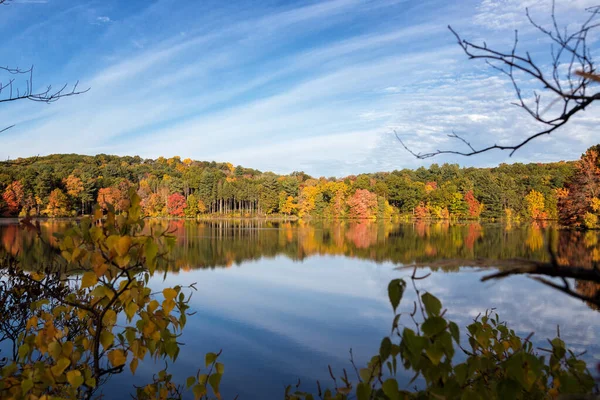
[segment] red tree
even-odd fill
[[[377,208],[378,204],[377,199],[377,195],[365,189],[358,189],[353,196],[352,196],[346,201],[350,209],[349,212],[351,217],[354,218],[366,219],[375,217],[377,212]]]
[[[482,212],[483,208],[482,204],[475,198],[472,191],[471,190],[467,192],[466,191],[464,198],[468,206],[468,212],[470,217],[473,218],[478,218]]]
[[[174,193],[169,196],[167,202],[167,207],[169,215],[179,217],[185,217],[185,209],[187,205],[185,197],[179,193]]]
[[[22,206],[24,198],[24,190],[23,186],[20,181],[15,181],[7,186],[2,196],[7,208],[6,213],[8,215],[17,215]]]
[[[417,219],[425,219],[430,217],[429,210],[427,206],[422,202],[419,205],[414,208],[414,218]]]

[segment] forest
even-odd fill
[[[493,168],[462,168],[455,164],[433,164],[428,168],[409,169],[363,174],[341,178],[314,178],[302,172],[280,175],[225,163],[198,161],[178,157],[151,159],[105,155],[90,156],[69,154],[19,159],[0,165],[0,214],[4,216],[30,216],[69,217],[91,213],[95,203],[106,209],[111,205],[118,214],[129,207],[129,189],[134,188],[140,197],[144,215],[150,217],[180,217],[196,218],[205,216],[309,218],[318,219],[369,219],[398,217],[408,219],[433,219],[536,220],[559,219],[566,224],[595,228],[598,223],[600,170],[598,159],[598,146],[593,146],[577,161],[564,161],[552,163],[502,164]]]

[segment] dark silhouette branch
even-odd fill
[[[90,90],[90,88],[79,90],[79,81],[72,85],[67,83],[60,87],[54,88],[51,84],[40,89],[34,88],[34,67],[23,69],[16,67],[0,66],[0,73],[6,76],[0,79],[0,103],[5,103],[23,100],[27,100],[49,104],[57,101],[62,98],[82,94]],[[9,5],[13,0],[0,0],[0,5]],[[4,128],[0,128],[0,134],[15,126],[11,125]]]
[[[591,54],[587,41],[590,32],[600,27],[598,20],[600,13],[600,6],[586,9],[591,14],[584,23],[574,32],[569,34],[567,30],[559,28],[553,4],[552,11],[552,28],[548,29],[534,21],[527,9],[526,14],[531,24],[540,32],[551,40],[551,63],[548,71],[533,60],[529,52],[518,52],[519,35],[516,30],[512,48],[508,51],[500,51],[489,48],[485,42],[478,44],[463,39],[452,27],[448,27],[456,38],[459,45],[469,59],[482,59],[491,67],[509,78],[514,89],[517,99],[513,104],[521,108],[531,117],[545,127],[516,143],[503,145],[497,144],[476,148],[465,139],[454,132],[448,136],[459,141],[466,146],[466,150],[447,150],[439,149],[426,153],[414,152],[400,139],[399,134],[395,133],[402,146],[417,158],[423,159],[442,154],[450,154],[470,156],[494,150],[510,151],[510,156],[536,138],[550,134],[562,127],[575,115],[583,111],[600,98],[600,90],[592,85],[600,82],[600,75]],[[522,75],[533,80],[546,92],[555,97],[547,106],[542,108],[542,96],[534,89],[532,99],[525,98],[517,79]]]

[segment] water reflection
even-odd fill
[[[493,306],[522,337],[534,331],[536,344],[543,345],[546,337],[554,337],[556,325],[560,325],[562,337],[577,351],[588,350],[586,361],[593,362],[600,359],[597,337],[600,333],[598,314],[583,303],[521,276],[490,283],[480,283],[483,272],[461,267],[465,260],[523,258],[548,261],[547,246],[550,239],[561,263],[589,266],[598,261],[600,241],[597,232],[558,231],[550,224],[527,225],[426,223],[400,224],[364,222],[302,223],[267,221],[152,221],[151,228],[173,229],[177,238],[172,272],[151,282],[153,289],[198,281],[198,291],[192,298],[192,309],[198,313],[190,318],[182,338],[185,345],[178,360],[170,369],[175,376],[186,377],[201,364],[204,352],[222,349],[226,372],[222,383],[224,398],[282,398],[283,386],[301,379],[309,390],[316,380],[328,381],[328,363],[335,369],[348,368],[348,350],[352,348],[359,364],[378,351],[381,338],[389,332],[392,315],[386,293],[388,281],[408,273],[394,269],[400,264],[428,263],[443,259],[457,260],[435,268],[431,277],[419,282],[422,289],[431,291],[442,300],[450,318],[464,327],[480,312]],[[51,256],[52,250],[42,245],[33,235],[7,222],[0,224],[0,250],[19,256],[31,269]],[[104,390],[109,399],[131,392],[131,384],[147,383],[154,367],[144,363],[133,378],[125,374],[113,378]],[[44,221],[41,225],[44,237],[68,229],[69,221]],[[411,304],[415,294],[408,290],[403,306]],[[578,291],[596,290],[579,283]]]
[[[483,258],[499,260],[513,258],[521,258],[548,261],[547,241],[553,239],[552,247],[563,265],[589,266],[600,260],[600,240],[598,231],[583,232],[559,230],[547,223],[515,225],[440,222],[436,223],[419,222],[412,224],[401,224],[364,222],[310,223],[255,220],[235,221],[230,220],[201,222],[180,220],[154,220],[149,223],[149,229],[168,229],[173,231],[177,238],[177,245],[173,253],[173,271],[203,268],[228,267],[241,264],[246,261],[282,255],[297,261],[316,255],[339,255],[382,262],[387,261],[400,264],[421,263],[444,259],[466,260]],[[51,251],[37,240],[33,233],[24,231],[15,223],[0,222],[0,250],[21,257],[26,265],[47,261]],[[43,234],[53,245],[57,244],[51,234],[67,229],[71,221],[43,221],[41,225]]]

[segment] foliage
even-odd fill
[[[376,217],[378,205],[377,199],[377,195],[365,189],[358,189],[347,201],[349,208],[349,214],[352,218],[365,219],[371,219]]]
[[[484,205],[479,202],[473,195],[473,191],[470,190],[465,193],[464,199],[467,204],[468,210],[468,217],[475,219],[479,217],[483,211]]]
[[[101,154],[96,156],[68,155],[56,155],[19,160],[9,165],[0,165],[0,186],[4,215],[16,215],[26,208],[38,215],[46,209],[50,194],[55,189],[61,189],[69,198],[68,209],[90,214],[94,201],[106,209],[108,203],[113,204],[118,213],[127,209],[129,187],[135,187],[141,199],[142,210],[145,216],[170,216],[167,203],[169,196],[177,193],[188,199],[191,194],[206,207],[200,214],[240,216],[286,216],[297,215],[303,218],[333,219],[351,217],[351,211],[348,202],[361,189],[375,195],[378,204],[374,213],[358,213],[385,219],[397,214],[410,218],[454,219],[503,218],[505,209],[512,209],[515,217],[528,218],[525,196],[534,190],[545,197],[545,210],[550,218],[555,217],[557,197],[555,190],[563,188],[575,169],[575,163],[562,162],[547,164],[502,164],[494,168],[462,168],[453,164],[432,165],[428,168],[408,169],[339,178],[313,178],[301,172],[283,176],[224,163],[183,160],[177,157],[153,160],[136,157],[120,157]],[[188,217],[194,218],[195,207],[191,206]]]
[[[395,279],[389,283],[388,294],[394,313],[391,335],[382,339],[378,355],[373,356],[365,368],[357,369],[352,359],[353,367],[357,370],[358,382],[353,382],[344,371],[340,386],[335,379],[335,390],[328,389],[323,392],[319,383],[319,397],[325,400],[333,399],[340,400],[354,398],[359,400],[376,399],[388,400],[395,399],[535,399],[556,398],[560,395],[590,393],[597,390],[594,380],[583,361],[567,348],[560,336],[548,341],[549,349],[538,349],[547,356],[538,355],[530,340],[531,335],[524,339],[520,337],[492,310],[478,316],[467,328],[465,347],[458,325],[445,317],[446,312],[440,300],[428,292],[423,294],[416,290],[418,300],[408,313],[399,313],[398,309],[406,287],[404,279]],[[414,375],[410,382],[415,384],[412,390],[403,389],[396,375],[403,369],[411,371]],[[286,400],[313,399],[313,395],[288,386],[286,390]],[[414,329],[400,324],[401,316],[412,319]],[[418,279],[413,272],[412,280]]]
[[[185,197],[179,193],[173,193],[168,197],[167,204],[167,209],[170,216],[181,217],[185,217],[185,209],[187,205]]]
[[[114,207],[108,203],[106,216],[99,207],[92,218],[85,218],[62,234],[54,234],[59,243],[60,258],[44,269],[29,274],[13,263],[8,265],[9,274],[4,289],[10,289],[12,303],[19,294],[40,295],[34,298],[24,298],[7,318],[16,322],[20,330],[17,340],[10,338],[17,351],[9,361],[0,367],[0,397],[6,399],[51,397],[56,398],[89,398],[110,375],[122,372],[126,367],[134,374],[139,364],[146,358],[176,360],[180,350],[178,337],[186,323],[190,297],[184,293],[186,288],[178,286],[153,293],[147,284],[159,265],[168,262],[167,255],[175,240],[167,230],[154,230],[145,234],[139,195],[132,191],[126,212],[116,215]],[[195,398],[207,398],[209,387],[218,398],[223,365],[217,362],[218,355],[210,352],[205,359],[209,372],[188,378],[187,387],[192,389]],[[166,398],[175,392],[166,371],[160,371],[152,384],[136,389],[140,398]],[[25,219],[24,225],[36,232],[40,228]]]
[[[547,219],[547,215],[545,211],[545,200],[543,194],[534,190],[532,190],[525,198],[527,206],[527,210],[530,217],[535,220],[542,220]]]
[[[24,190],[23,186],[20,181],[14,181],[7,186],[3,193],[2,197],[4,201],[7,215],[12,215],[17,214],[21,207],[24,197]]]
[[[571,178],[567,183],[564,191],[559,192],[558,197],[559,201],[558,206],[560,220],[563,224],[580,227],[591,228],[597,227],[595,221],[600,215],[600,210],[598,206],[598,199],[600,196],[600,161],[599,156],[600,146],[597,145],[588,149],[577,163],[575,172]]]
[[[44,213],[51,217],[66,217],[70,215],[68,200],[67,196],[62,192],[62,190],[57,188],[53,190],[50,194],[47,206]]]

